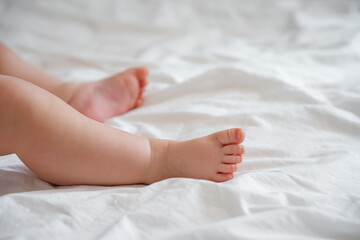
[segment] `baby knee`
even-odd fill
[[[12,80],[15,78],[8,76],[4,75],[0,75],[0,98],[3,100],[5,100],[12,96],[16,91],[16,86],[17,84]],[[5,101],[0,101],[3,102]]]
[[[12,49],[11,51],[6,45],[1,42],[0,43],[0,70],[4,64],[5,66],[6,61],[10,61],[9,60],[13,55]]]
[[[14,94],[16,90],[11,81],[7,76],[0,75],[0,110],[1,112],[5,110],[10,105],[11,99]]]
[[[25,102],[27,101],[25,96],[24,87],[22,83],[22,80],[12,77],[3,75],[0,75],[0,111],[6,111],[15,110],[14,107],[20,102]]]
[[[12,52],[4,43],[0,42],[0,59],[4,58],[10,54],[12,54]]]

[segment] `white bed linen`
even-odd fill
[[[93,186],[56,187],[39,179],[14,155],[0,157],[0,239],[360,239],[360,1],[312,1],[204,1],[0,1],[0,39],[37,66],[68,81],[94,80],[136,65],[147,65],[150,69],[150,82],[143,106],[126,114],[110,119],[106,124],[143,136],[181,140],[209,134],[216,131],[232,127],[242,127],[247,133],[245,158],[233,180],[223,183],[178,178],[166,180],[146,186],[142,185],[109,187]]]

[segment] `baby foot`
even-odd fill
[[[244,145],[238,145],[243,142],[245,137],[245,133],[242,129],[236,128],[219,132],[203,137],[187,141],[174,141],[151,139],[150,142],[152,154],[150,167],[146,183],[151,183],[171,177],[181,177],[212,180],[218,182],[228,181],[234,177],[234,173],[237,169],[237,164],[241,163],[242,159],[242,155],[245,151]]]
[[[72,89],[71,94],[66,101],[73,107],[86,116],[95,120],[102,122],[110,118],[124,113],[141,105],[143,100],[143,94],[148,81],[147,79],[148,73],[148,69],[145,67],[140,67],[136,68],[132,68],[108,78],[95,82],[91,82],[75,85],[71,85]]]

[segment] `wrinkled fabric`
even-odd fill
[[[201,136],[232,127],[242,127],[248,135],[244,143],[247,151],[234,179],[225,183],[179,178],[169,179],[146,186],[142,185],[106,187],[98,186],[53,186],[38,178],[14,155],[0,157],[0,239],[343,239],[360,239],[360,5],[359,1],[299,1],[232,0],[222,1],[209,0],[193,1],[107,1],[0,1],[0,40],[10,46],[24,58],[38,67],[67,81],[93,81],[133,66],[146,65],[150,70],[149,82],[143,106],[106,122],[110,126],[147,137],[183,140]]]

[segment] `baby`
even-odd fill
[[[116,129],[102,123],[107,119],[124,113],[142,104],[144,91],[147,84],[148,69],[144,67],[132,68],[108,78],[96,82],[78,83],[65,82],[43,72],[26,62],[6,46],[0,42],[0,155],[15,153],[36,175],[48,182],[59,185],[91,184],[96,185],[117,185],[142,183],[149,184],[168,178],[177,177],[204,179],[220,182],[232,179],[245,150],[241,144],[246,136],[242,129],[238,128],[221,131],[207,136],[186,141],[177,141],[157,139],[148,139]]]

